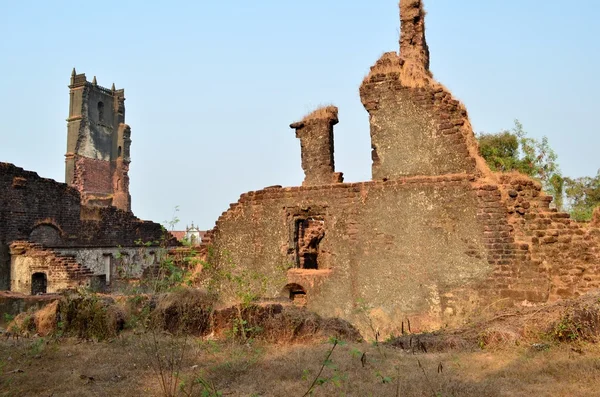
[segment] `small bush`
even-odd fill
[[[124,326],[124,315],[121,309],[117,307],[112,299],[106,298],[101,298],[96,295],[73,295],[62,298],[59,305],[60,331],[65,335],[77,336],[78,338],[102,340],[115,337]]]
[[[207,294],[199,290],[188,288],[183,288],[173,292],[160,295],[156,302],[156,306],[150,315],[149,327],[167,330],[173,334],[186,333],[197,335],[201,335],[205,334],[209,331],[214,302]]]
[[[552,337],[559,342],[573,342],[580,341],[597,342],[600,338],[600,307],[596,304],[594,305],[584,306],[575,308],[564,314],[562,318],[555,324],[551,333]]]

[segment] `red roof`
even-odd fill
[[[186,234],[186,231],[170,231],[170,232],[177,240],[181,241],[185,238]]]

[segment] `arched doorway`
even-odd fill
[[[31,284],[31,294],[34,295],[44,294],[47,293],[47,274],[39,272],[32,275]]]

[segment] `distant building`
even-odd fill
[[[186,226],[186,229],[183,231],[171,231],[170,233],[179,241],[183,243],[189,243],[193,246],[199,246],[201,243],[203,238],[206,233],[205,231],[202,231],[196,226],[192,223],[192,226]]]

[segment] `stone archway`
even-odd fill
[[[29,236],[29,241],[30,241],[50,247],[62,246],[62,241],[61,232],[58,227],[52,224],[45,223],[36,226],[31,232]]]
[[[40,272],[32,274],[31,281],[31,295],[47,294],[47,274]]]
[[[294,304],[304,306],[302,305],[306,305],[306,298],[307,294],[305,288],[299,284],[294,283],[290,283],[285,286],[283,290],[283,294],[293,302]]]

